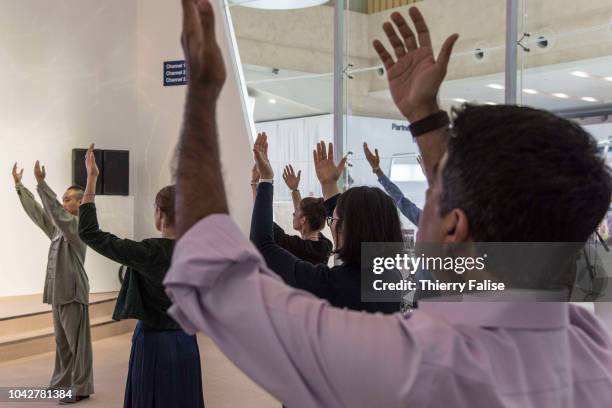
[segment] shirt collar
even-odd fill
[[[566,299],[566,292],[549,292],[526,290],[508,290],[502,293],[479,295],[468,295],[427,299],[420,302],[418,311],[446,320],[450,325],[460,325],[495,328],[526,329],[560,329],[569,326],[569,308]]]

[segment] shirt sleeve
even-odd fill
[[[333,308],[325,301],[285,285],[265,265],[264,261],[227,215],[212,215],[200,221],[178,242],[173,259],[173,264],[165,279],[166,290],[173,303],[168,312],[188,333],[203,332],[212,338],[225,355],[256,382],[286,405],[294,407],[371,407],[376,406],[395,407],[404,406],[415,386],[420,358],[415,339],[405,327],[406,320],[398,315],[369,314]],[[393,358],[389,358],[389,350],[393,350]]]
[[[280,276],[285,282],[294,287],[306,290],[320,297],[327,297],[329,293],[330,268],[325,265],[314,265],[297,257],[277,243],[275,239],[273,225],[273,185],[269,183],[259,183],[254,206],[250,234],[250,238],[264,258],[269,268]]]
[[[56,229],[50,217],[45,212],[42,206],[36,201],[34,195],[25,187],[20,183],[16,185],[17,193],[23,208],[28,216],[45,234],[51,240],[55,234]]]
[[[333,213],[337,204],[337,202],[341,194],[337,194],[333,196],[326,200],[325,200],[323,204],[329,217],[333,216]]]
[[[414,225],[418,226],[421,212],[421,209],[410,200],[404,196],[404,195],[397,185],[392,182],[384,173],[378,179],[379,182],[395,202],[401,213],[409,219]]]
[[[37,190],[42,202],[46,214],[52,219],[54,224],[62,233],[69,243],[75,244],[79,242],[78,225],[78,217],[71,214],[66,211],[58,200],[56,194],[48,185],[45,181],[43,181],[37,185]]]
[[[88,246],[100,254],[116,262],[133,268],[139,271],[145,270],[153,258],[150,252],[150,246],[146,241],[140,242],[134,241],[127,239],[121,239],[111,233],[100,230],[98,222],[96,208],[94,203],[87,203],[80,206],[79,217],[79,235],[81,240]]]

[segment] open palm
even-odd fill
[[[441,84],[446,74],[451,51],[459,35],[454,34],[448,37],[442,46],[437,61],[434,57],[429,31],[422,15],[415,6],[408,11],[414,24],[417,36],[413,32],[402,15],[396,12],[391,15],[395,27],[389,22],[384,23],[383,28],[392,47],[395,55],[395,60],[380,41],[375,40],[373,45],[386,69],[390,92],[395,103],[399,109],[410,121],[414,121],[437,110],[437,95]],[[398,30],[402,38],[397,35]]]

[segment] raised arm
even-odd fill
[[[182,0],[183,8],[183,24],[182,43],[188,68],[188,85],[182,131],[177,148],[178,160],[176,175],[176,212],[177,238],[179,238],[201,219],[209,215],[219,213],[228,214],[227,201],[223,182],[217,137],[216,108],[218,97],[225,81],[226,75],[221,51],[216,41],[212,6],[206,1]]]
[[[315,151],[313,149],[313,156],[316,174],[321,186],[324,199],[327,200],[341,193],[340,192],[337,184],[345,168],[347,160],[346,156],[342,158],[337,166],[334,162],[334,147],[332,142],[327,145],[322,141],[317,144]]]
[[[87,171],[87,183],[82,203],[79,209],[79,235],[81,240],[88,246],[100,254],[120,264],[132,267],[138,270],[143,270],[152,261],[150,251],[150,246],[147,241],[139,242],[126,239],[121,239],[110,233],[101,230],[99,226],[95,204],[95,195],[97,180],[99,173],[94,153],[94,145],[92,144],[89,148],[85,156],[85,164]]]
[[[259,182],[260,178],[260,174],[255,163],[252,169],[251,186],[253,198],[253,201],[255,201],[257,193],[257,186]]]
[[[261,257],[226,214],[217,214],[226,210],[217,149],[214,115],[206,116],[212,123],[185,114],[186,122],[180,144],[178,182],[184,188],[178,192],[177,208],[182,238],[178,242],[171,269],[164,282],[173,303],[168,313],[188,332],[205,331],[233,362],[267,390],[290,406],[397,406],[393,403],[408,396],[419,376],[402,374],[415,372],[419,361],[420,347],[398,317],[351,312],[332,308],[324,301],[286,286],[265,265]],[[184,43],[190,69],[194,60],[206,62],[205,68],[224,67],[212,31],[213,12],[207,0],[183,0],[184,16]],[[213,204],[201,204],[185,189],[190,186],[202,192],[202,200]],[[207,88],[205,84],[192,82],[201,68],[195,65],[188,87]],[[205,81],[219,88],[223,81],[217,76],[207,75]],[[213,113],[216,100],[214,91],[208,101]],[[194,108],[188,105],[195,91],[189,89],[187,110]],[[213,150],[202,149],[198,144],[213,144]],[[193,137],[196,150],[186,150]],[[393,350],[395,358],[388,360],[388,350]],[[203,168],[207,170],[203,182],[200,176]],[[191,159],[193,169],[184,164]],[[196,139],[214,139],[205,143]]]
[[[145,270],[150,263],[154,261],[151,251],[151,245],[146,241],[139,242],[127,239],[121,239],[110,233],[101,230],[99,227],[96,208],[93,202],[81,204],[79,214],[79,235],[81,240],[88,246],[103,256],[123,265],[129,266],[139,271]]]
[[[23,170],[18,171],[17,166],[15,162],[12,173],[17,193],[23,208],[28,216],[45,234],[50,239],[52,239],[56,231],[56,229],[50,217],[46,213],[43,208],[35,199],[34,195],[22,184]]]
[[[296,174],[291,164],[284,167],[283,175],[283,179],[290,190],[291,194],[294,211],[297,211],[299,207],[302,198],[299,189],[299,185],[301,178],[301,170]]]
[[[383,29],[395,53],[395,60],[379,40],[375,40],[373,45],[386,69],[391,94],[395,103],[403,115],[413,124],[432,115],[441,111],[437,99],[439,88],[446,74],[449,61],[453,46],[458,38],[456,33],[446,39],[441,48],[437,60],[434,58],[429,31],[424,19],[417,7],[413,7],[408,10],[416,31],[416,36],[400,13],[394,12],[391,16],[392,23],[388,21],[384,23]],[[421,152],[427,180],[430,186],[433,180],[434,170],[447,150],[448,132],[447,127],[442,127],[417,137],[417,143]]]
[[[384,173],[380,167],[380,157],[377,149],[375,149],[375,153],[373,154],[365,142],[363,146],[365,156],[373,171],[378,176],[378,181],[392,198],[402,214],[408,218],[414,225],[418,226],[421,210],[409,199],[405,197],[403,193],[396,184],[393,183]]]
[[[250,236],[251,240],[263,256],[267,265],[287,283],[291,285],[308,291],[322,297],[327,295],[329,276],[329,269],[325,266],[314,265],[297,257],[283,247],[276,234],[278,232],[284,233],[280,227],[275,228],[273,221],[273,185],[269,182],[261,182],[259,185],[252,215]],[[268,158],[267,151],[268,146],[266,133],[258,134],[253,150],[256,164],[262,179],[271,180],[275,177]]]
[[[75,244],[79,242],[78,229],[78,217],[69,213],[62,205],[59,201],[56,194],[48,185],[45,180],[46,174],[45,167],[40,165],[40,161],[36,161],[34,172],[37,183],[37,190],[45,211],[48,216],[52,220],[55,227],[61,231],[63,236],[71,243]]]

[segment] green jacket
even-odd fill
[[[78,233],[78,217],[74,216],[66,211],[58,200],[56,195],[44,181],[38,185],[37,190],[43,205],[37,203],[32,193],[20,183],[16,185],[17,194],[26,213],[35,224],[40,227],[51,241],[48,258],[43,296],[43,302],[54,305],[61,305],[74,302],[89,304],[89,282],[84,266],[86,251],[86,246],[80,239]]]

